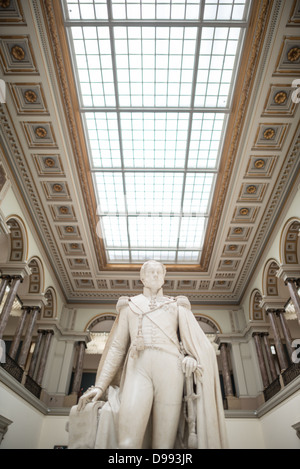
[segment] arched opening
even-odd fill
[[[103,313],[95,318],[88,324],[86,328],[90,333],[91,340],[87,345],[84,356],[82,377],[81,381],[80,394],[86,391],[90,386],[95,384],[96,375],[99,363],[108,337],[117,315],[112,313]],[[70,392],[71,392],[73,381],[73,374],[72,376],[70,386]]]
[[[249,316],[250,320],[255,321],[263,321],[264,319],[264,313],[263,309],[260,305],[262,299],[262,295],[260,291],[258,290],[254,290],[251,295],[250,299]]]

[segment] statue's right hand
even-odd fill
[[[85,407],[88,402],[95,402],[99,400],[103,393],[102,388],[93,387],[91,388],[90,388],[80,397],[77,408],[78,411],[84,410]]]

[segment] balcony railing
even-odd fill
[[[14,377],[17,381],[22,382],[23,375],[24,371],[18,364],[18,363],[13,360],[8,354],[6,354],[5,361],[5,363],[1,363],[1,367],[7,371],[10,375]]]
[[[298,376],[300,375],[300,363],[293,363],[293,364],[289,366],[286,370],[283,371],[282,376],[285,387],[288,384]]]
[[[40,398],[42,389],[28,374],[25,378],[25,373],[23,369],[19,366],[17,362],[11,358],[8,354],[6,354],[5,363],[1,363],[0,366],[19,382],[21,383],[25,380],[24,386],[34,395],[38,398]]]
[[[270,399],[281,390],[281,386],[279,377],[278,377],[266,388],[263,390],[265,401],[266,401]]]
[[[300,363],[293,363],[285,370],[281,373],[282,380],[283,386],[286,386],[292,381],[300,375]],[[270,399],[282,389],[282,386],[279,375],[267,388],[265,388],[263,392],[264,394],[265,401],[269,400]]]

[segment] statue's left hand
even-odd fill
[[[198,365],[196,360],[193,358],[189,356],[187,356],[183,359],[182,364],[182,369],[184,373],[186,376],[187,377],[191,376],[194,371],[196,370]]]
[[[92,387],[81,396],[78,403],[77,410],[79,411],[84,410],[85,407],[88,402],[95,402],[100,399],[100,398],[103,393],[102,389],[96,387]]]

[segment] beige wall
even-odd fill
[[[44,415],[0,383],[0,414],[13,421],[1,444],[0,449],[51,449],[56,445],[68,445],[68,434],[65,429],[68,416]],[[261,418],[226,418],[226,424],[230,449],[300,449],[300,441],[291,425],[300,421],[300,391],[291,396]]]

